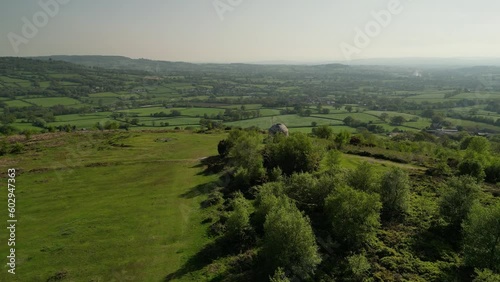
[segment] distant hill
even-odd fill
[[[349,62],[342,62],[349,65],[372,65],[395,66],[404,66],[427,67],[462,67],[485,66],[500,66],[500,58],[379,58],[375,59],[365,59],[353,60]]]
[[[50,58],[54,60],[63,61],[88,66],[110,69],[124,69],[144,71],[156,73],[173,72],[214,71],[251,71],[257,68],[262,71],[271,71],[279,69],[283,71],[290,67],[289,70],[306,70],[312,67],[318,67],[330,69],[339,68],[345,68],[349,66],[382,66],[403,67],[426,68],[461,68],[483,66],[500,66],[500,58],[392,58],[360,59],[349,61],[318,61],[310,62],[288,61],[284,60],[278,61],[264,61],[249,63],[233,63],[229,64],[213,63],[191,63],[183,62],[161,61],[145,59],[134,59],[122,56],[73,55],[56,55],[52,56],[32,57],[36,59],[47,60]]]
[[[145,59],[132,59],[127,57],[121,56],[76,56],[56,55],[54,56],[33,57],[36,59],[43,60],[53,59],[51,60],[63,61],[86,66],[97,67],[108,69],[121,69],[136,70],[152,72],[161,72],[169,70],[180,71],[187,71],[192,70],[197,67],[194,64],[179,62],[156,61]]]
[[[182,62],[160,61],[145,59],[133,59],[121,56],[95,56],[91,55],[77,56],[56,55],[52,56],[33,57],[33,59],[62,61],[86,66],[103,68],[108,69],[134,70],[152,72],[152,73],[193,72],[203,71],[210,72],[227,72],[247,72],[251,73],[264,72],[281,72],[312,71],[316,70],[319,66],[303,65],[277,64],[254,64],[236,63],[228,64],[202,63],[198,64]],[[342,64],[333,63],[321,65],[321,69],[332,70],[340,68],[346,68],[347,66]]]

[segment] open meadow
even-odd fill
[[[206,234],[206,225],[201,223],[206,215],[200,210],[200,202],[206,197],[198,187],[217,179],[216,175],[204,175],[200,159],[216,154],[217,143],[224,136],[183,133],[89,133],[39,135],[26,143],[27,149],[24,154],[0,158],[1,167],[17,168],[16,182],[18,226],[17,231],[17,247],[18,273],[13,280],[4,270],[0,274],[0,281],[48,281],[62,276],[71,281],[160,281],[169,274],[178,270],[191,256],[195,254],[210,240]],[[8,252],[4,243],[0,248],[1,253]]]

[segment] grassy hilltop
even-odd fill
[[[159,281],[170,273],[177,270],[208,241],[199,206],[205,195],[197,187],[215,180],[216,176],[206,176],[202,173],[204,169],[200,164],[200,159],[216,154],[217,143],[224,136],[181,133],[109,133],[89,132],[80,134],[55,134],[37,135],[25,143],[26,150],[23,154],[4,157],[0,160],[2,168],[17,168],[17,212],[18,216],[17,245],[18,265],[15,279],[3,270],[0,275],[1,281],[45,281],[51,277],[65,276],[70,281]],[[0,253],[7,253],[7,244],[1,244]]]

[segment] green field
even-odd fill
[[[343,123],[333,120],[317,117],[302,117],[295,115],[279,115],[281,116],[267,117],[263,117],[233,122],[226,122],[227,125],[236,126],[245,128],[247,127],[256,126],[262,129],[267,129],[271,126],[276,123],[282,123],[286,124],[289,128],[302,127],[311,127],[312,122],[316,122],[318,126],[319,125],[339,125]]]
[[[172,126],[183,126],[187,125],[194,126],[199,126],[199,123],[200,119],[199,118],[179,117],[176,117],[172,118],[140,118],[140,123],[144,123],[147,125],[151,125],[152,122],[155,121],[157,127],[159,124],[161,122],[169,123],[171,127]]]
[[[32,83],[28,80],[18,79],[4,76],[0,76],[0,81],[9,85],[12,86],[18,85],[23,86],[29,87],[31,84]]]
[[[49,107],[57,105],[65,105],[63,106],[76,105],[81,104],[80,101],[70,98],[66,97],[52,97],[48,98],[43,98],[25,99],[26,102],[45,107]]]
[[[346,126],[338,125],[334,125],[336,126],[332,126],[331,128],[334,133],[338,133],[342,131],[346,131],[348,132],[355,133],[357,130],[354,128]],[[289,130],[291,133],[298,132],[307,133],[307,134],[312,132],[312,127],[297,127],[295,128],[289,128]]]
[[[107,145],[108,136],[98,133],[58,134],[44,141],[33,140],[27,153],[20,156],[1,158],[2,167],[18,167],[16,192],[20,201],[17,206],[19,225],[17,232],[17,273],[14,279],[4,270],[0,275],[0,281],[45,281],[59,273],[65,273],[68,281],[161,281],[169,274],[176,271],[209,240],[205,234],[205,225],[199,224],[205,217],[198,206],[205,196],[196,192],[196,186],[215,180],[217,176],[204,176],[199,173],[204,169],[198,165],[201,158],[216,154],[217,142],[224,137],[220,135],[199,135],[183,133],[121,134],[118,141],[129,147],[115,147]],[[1,253],[8,253],[4,243],[0,248]],[[154,142],[166,137],[169,142]],[[36,148],[43,149],[39,153]]]
[[[5,101],[6,105],[10,107],[28,107],[32,105],[30,104],[20,100],[11,100],[9,101]]]
[[[126,110],[118,111],[123,113],[132,114],[136,114],[145,117],[149,117],[151,114],[163,112],[167,114],[171,114],[171,111],[176,110],[180,111],[183,116],[189,116],[194,117],[198,116],[201,117],[205,114],[209,115],[209,116],[213,114],[216,115],[220,113],[224,113],[224,109],[218,108],[176,108],[154,107],[147,107],[143,108]]]

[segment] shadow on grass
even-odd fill
[[[166,276],[163,281],[171,281],[180,278],[188,273],[202,269],[204,267],[221,256],[224,244],[223,245],[222,239],[217,239],[217,240],[205,246],[202,250],[192,257],[178,270]]]
[[[205,169],[201,172],[197,174],[199,175],[211,175],[216,174],[220,172],[224,169],[225,163],[223,158],[218,155],[214,156],[212,156],[205,158],[200,161],[200,163],[193,167],[199,168],[200,167],[205,167]]]
[[[209,183],[201,184],[196,186],[192,188],[188,191],[184,193],[179,196],[181,198],[186,198],[188,199],[197,197],[201,195],[207,195],[218,188],[218,182],[211,182]]]
[[[222,186],[224,186],[228,179],[226,175],[222,175],[218,180],[208,183],[198,185],[192,188],[188,191],[180,195],[181,198],[193,198],[202,195],[207,195],[213,192]],[[207,176],[217,174],[221,172],[224,168],[224,160],[219,156],[212,156],[202,160],[199,164],[195,165],[193,168],[205,167],[206,168],[201,172],[197,174]]]
[[[198,271],[209,265],[218,259],[238,254],[241,250],[234,248],[234,243],[235,243],[223,236],[218,238],[214,241],[204,246],[204,248],[196,254],[190,258],[188,260],[180,269],[166,276],[163,281],[170,281],[181,278],[186,275],[190,273]],[[221,275],[213,277],[210,281],[217,281],[223,277],[219,276]],[[251,268],[252,266],[250,262],[249,264],[242,268]],[[234,268],[236,265],[229,265],[229,267]],[[242,270],[244,269],[237,269]]]

